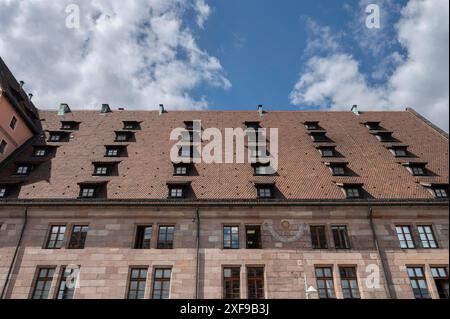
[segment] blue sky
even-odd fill
[[[21,1],[0,0],[0,54],[18,78],[26,82],[25,89],[34,94],[34,102],[39,108],[53,109],[66,102],[74,109],[93,109],[106,102],[114,108],[153,109],[163,102],[168,110],[187,109],[255,109],[259,103],[269,110],[293,110],[316,109],[348,110],[353,104],[358,104],[362,110],[402,110],[406,107],[412,107],[448,131],[449,95],[449,5],[447,0],[322,0],[308,1],[286,0],[136,0],[132,2],[117,0],[104,1],[99,0]],[[369,29],[366,25],[366,6],[376,4],[380,11],[380,29]]]

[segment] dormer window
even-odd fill
[[[140,128],[140,123],[137,121],[123,121],[123,129],[126,130],[139,130]]]
[[[18,164],[16,168],[15,174],[18,175],[28,175],[30,173],[32,169],[32,165],[30,164]]]
[[[320,122],[317,121],[308,121],[304,123],[305,127],[309,130],[319,130],[320,128],[318,123]]]
[[[370,130],[380,130],[384,129],[380,126],[380,122],[372,121],[370,121],[363,124]]]
[[[343,176],[347,175],[347,169],[345,164],[332,164],[331,163],[330,168],[332,172],[333,176]]]
[[[436,185],[432,187],[434,193],[437,199],[448,199],[448,187],[446,187],[442,185]]]
[[[80,189],[79,198],[84,199],[88,199],[99,198],[105,191],[105,189],[106,183],[97,184],[93,183],[82,183],[84,184],[80,184]]]
[[[425,167],[427,165],[425,164],[415,163],[411,163],[410,165],[409,163],[408,169],[413,176],[425,176],[427,175],[427,171]]]
[[[119,131],[121,132],[116,132],[116,135],[115,142],[128,142],[133,140],[134,138],[134,134],[133,132],[123,131]]]
[[[18,184],[0,184],[0,199],[5,199],[9,197],[14,196],[18,194]]]
[[[185,126],[185,129],[189,131],[193,131],[194,127],[194,122],[192,121],[186,121],[184,122]]]
[[[257,193],[257,197],[261,199],[268,199],[273,198],[274,192],[274,185],[272,184],[257,184],[256,187]]]
[[[394,137],[392,136],[392,132],[378,132],[376,135],[377,139],[381,142],[394,142],[396,141]]]
[[[332,147],[323,147],[319,149],[320,153],[321,153],[322,157],[334,157],[336,156],[335,149]]]
[[[7,196],[7,188],[4,186],[0,186],[0,198],[6,198]]]
[[[0,143],[0,154],[4,154],[5,150],[6,152],[7,142],[5,140],[1,140]]]
[[[316,143],[323,142],[329,142],[329,138],[327,136],[325,132],[311,132],[310,134],[314,142],[318,142]]]
[[[344,186],[343,184],[343,189],[344,189],[346,196],[347,199],[359,199],[363,198],[363,194],[364,194],[363,190],[362,185],[345,184]]]
[[[121,157],[125,156],[126,150],[126,146],[106,146],[106,152],[105,156],[108,157]]]
[[[79,122],[71,121],[61,121],[61,129],[64,130],[78,130],[79,126]]]
[[[57,132],[49,132],[48,142],[61,142],[65,141],[67,136],[68,136],[67,133],[63,132],[55,131]]]
[[[254,171],[254,175],[270,175],[271,173],[271,168],[269,163],[265,164],[260,163],[256,163],[253,165]]]
[[[17,118],[14,116],[13,116],[10,122],[10,125],[9,125],[12,130],[14,130],[16,128],[17,122]]]
[[[189,182],[184,183],[180,183],[179,182],[175,183],[168,183],[168,191],[169,189],[168,197],[171,198],[178,199],[182,198],[186,198]]]
[[[45,157],[47,154],[47,150],[44,148],[35,148],[34,151],[33,156],[38,157]]]
[[[399,157],[407,157],[408,155],[407,148],[405,147],[393,147],[389,150],[393,153],[394,156]]]
[[[260,123],[261,122],[253,121],[248,121],[244,123],[246,125],[247,129],[259,130],[257,129],[261,128]]]
[[[118,163],[93,163],[94,165],[94,170],[93,175],[98,176],[107,176],[111,175],[115,168],[117,164]]]
[[[174,164],[174,175],[179,176],[185,176],[189,175],[189,168],[190,166],[186,164]]]

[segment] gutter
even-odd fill
[[[374,224],[373,219],[373,210],[371,206],[369,206],[369,221],[373,236],[374,243],[379,256],[381,262],[382,268],[386,282],[385,289],[387,295],[389,299],[397,299],[396,293],[394,288],[394,283],[393,283],[391,274],[385,258],[384,259],[385,255],[384,251],[381,251],[378,238]],[[387,284],[387,288],[386,290],[386,286]]]
[[[195,283],[196,281],[195,294],[195,299],[199,299],[199,294],[200,286],[199,288],[200,282],[200,218],[199,209],[197,206],[196,211],[197,232],[196,235],[196,276]]]
[[[24,214],[24,220],[19,239],[17,243],[13,257],[6,277],[5,282],[3,286],[1,294],[0,299],[5,299],[5,294],[7,290],[10,280],[11,274],[13,270],[21,245],[25,230],[27,225],[28,219],[28,207],[25,207]]]

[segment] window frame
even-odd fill
[[[72,225],[70,236],[67,246],[67,249],[84,249],[87,237],[89,230],[89,224],[74,224],[76,225]],[[75,231],[76,227],[80,228],[80,231],[76,232]],[[83,230],[86,229],[86,231]]]
[[[46,241],[45,242],[44,249],[61,249],[65,247],[66,233],[67,229],[67,225],[65,224],[50,224],[47,233]],[[58,228],[57,232],[53,232],[53,228]],[[55,239],[51,239],[53,234],[55,234]],[[51,242],[54,242],[52,247],[50,246]],[[64,227],[63,231],[60,230]],[[62,238],[59,237],[62,236]]]
[[[319,151],[321,155],[321,156],[327,158],[336,157],[336,151],[334,147],[322,147],[318,149],[320,150]],[[331,155],[326,155],[328,154],[324,153],[328,151],[331,152]]]
[[[415,299],[431,299],[430,288],[429,290],[427,279],[426,281],[425,267],[423,266],[407,266],[407,269],[406,269],[412,291]],[[417,269],[420,269],[422,276],[418,276]],[[412,270],[414,276],[411,276],[410,270]],[[414,288],[414,281],[418,288]],[[420,281],[425,287],[426,288],[421,287]]]
[[[321,266],[315,266],[314,269],[315,277],[316,279],[317,291],[319,298],[320,299],[336,299],[336,293],[334,281],[333,270],[333,266],[319,265]],[[326,275],[325,269],[326,270],[330,271],[330,276]],[[322,275],[318,275],[318,270],[322,270]],[[329,283],[331,280],[331,287],[329,287]],[[322,288],[320,282],[323,282],[323,286]],[[321,294],[321,292],[324,292],[325,294]]]
[[[155,267],[153,274],[152,296],[152,299],[170,299],[171,281],[172,273],[172,269],[173,268],[169,267],[157,266],[159,267]],[[165,282],[168,282],[169,284],[167,295],[163,293],[165,292],[164,285]],[[157,273],[158,271],[162,271],[162,277],[157,277]],[[158,282],[160,283],[160,287],[158,290],[156,287],[156,283]],[[167,279],[166,275],[166,271],[167,271],[171,272]],[[159,293],[159,298],[156,298],[156,294],[157,290]]]
[[[332,225],[331,227],[331,231],[333,236],[334,248],[337,250],[348,250],[352,249],[352,244],[351,246],[350,238],[347,225]],[[338,236],[336,239],[335,231],[338,231]]]
[[[422,249],[438,249],[439,247],[438,241],[436,236],[432,225],[428,224],[421,224],[423,225],[418,225],[416,226],[418,234],[420,245]],[[421,232],[421,228],[423,231],[425,232]],[[425,238],[422,236],[424,234]],[[426,231],[429,230],[429,232]],[[433,246],[434,243],[434,248]]]
[[[362,199],[363,197],[363,190],[362,186],[356,185],[346,185],[348,186],[344,186],[345,196],[346,194],[346,199]],[[354,195],[357,194],[357,196]]]
[[[333,176],[347,176],[348,174],[348,169],[346,164],[332,164],[330,165],[330,169],[331,171]]]
[[[245,232],[246,238],[245,236],[246,242],[246,249],[262,249],[262,241],[261,226],[259,225],[245,225]],[[254,236],[256,237],[256,242],[252,244],[254,245],[249,245],[249,236],[248,231],[253,229],[257,232],[256,233]]]
[[[79,196],[80,199],[94,199],[98,197],[98,191],[99,187],[98,185],[88,184],[83,184],[85,185],[80,185],[80,189]],[[85,191],[88,191],[87,195],[86,193],[85,195]],[[91,189],[92,191],[92,195],[90,195],[91,193]]]
[[[5,154],[8,144],[3,138],[0,142],[0,154]]]
[[[268,184],[258,184],[260,185],[256,185],[257,194],[257,198],[260,199],[273,199],[274,197],[274,189],[275,189],[274,185]]]
[[[327,226],[325,225],[310,225],[310,233],[311,243],[312,249],[316,250],[327,249],[329,248],[328,241],[327,230]],[[321,241],[319,232],[318,231],[319,229],[323,229],[323,234],[325,242],[324,241],[325,246],[322,246],[323,242]],[[315,230],[313,233],[313,229]]]
[[[184,199],[186,196],[186,189],[187,189],[186,185],[176,184],[170,184],[168,188],[168,193],[169,191],[168,198],[171,199]]]
[[[352,265],[340,265],[339,268],[339,272],[341,284],[341,287],[344,299],[361,299],[361,294],[359,288],[357,269],[357,267]],[[354,276],[351,276],[345,271],[345,274],[343,276],[343,270],[348,270],[349,269],[350,269],[354,272]],[[344,286],[343,282],[348,282],[348,288]],[[350,297],[346,297],[345,292],[346,291],[348,291]],[[355,287],[352,287],[351,281],[352,282],[356,283]]]
[[[138,121],[123,121],[123,130],[140,130],[140,122]]]
[[[31,172],[33,168],[33,165],[31,164],[24,163],[20,164],[17,164],[16,169],[14,175],[23,176],[28,176]]]
[[[260,300],[265,299],[265,266],[246,266],[247,282],[247,298],[250,300]],[[259,274],[260,271],[263,274]]]
[[[51,288],[56,270],[56,266],[38,266],[35,272],[33,288],[29,299],[41,300],[45,299],[49,299],[50,295]],[[37,289],[40,281],[41,283],[43,280],[44,284],[42,285],[43,289]],[[41,273],[42,269],[46,271],[46,275],[41,278]],[[38,291],[39,290],[39,298],[35,298]],[[51,277],[49,274],[51,271]]]
[[[126,299],[130,300],[134,300],[145,299],[145,294],[147,286],[148,271],[148,267],[144,266],[132,266],[129,268],[128,283],[127,288]],[[137,277],[133,277],[133,275],[135,271],[139,272]],[[133,283],[136,282],[136,289],[132,289]],[[143,281],[144,285],[143,290],[141,288],[141,284]],[[131,295],[134,291],[135,296],[133,299]],[[142,272],[145,272],[145,276],[142,276]]]
[[[176,225],[170,224],[162,224],[158,226],[157,249],[174,249],[175,226]],[[161,238],[162,233],[162,229],[166,228],[165,234],[163,238]],[[169,235],[169,229],[171,229],[171,240],[168,239]]]
[[[234,224],[228,224],[222,226],[222,240],[223,246],[222,244],[223,249],[228,250],[235,250],[240,249],[240,225]],[[225,231],[225,229],[229,229],[229,236]],[[237,232],[233,233],[233,229],[236,229],[237,227]],[[236,235],[237,233],[237,238],[232,235]],[[227,240],[226,237],[230,237]]]
[[[0,186],[0,199],[3,199],[8,197],[9,190],[7,186],[1,185]]]
[[[435,265],[431,266],[430,265],[431,274],[434,281],[440,299],[449,299],[449,283],[448,266],[444,266]],[[441,274],[440,270],[444,270],[444,275]],[[447,287],[443,287],[446,283]]]
[[[222,269],[222,298],[225,299],[240,299],[241,297],[241,267],[239,266],[224,266]],[[234,284],[236,281],[238,284],[238,292],[235,291]],[[226,276],[225,273],[228,269],[230,272],[230,276]],[[231,291],[227,291],[227,288],[228,282],[230,287]],[[238,275],[237,275],[232,271],[237,271]]]
[[[13,115],[10,121],[9,126],[12,130],[15,130],[17,126],[18,120],[15,115]]]
[[[136,249],[151,249],[152,240],[153,234],[153,225],[149,224],[150,225],[136,225],[135,239],[133,248]],[[146,239],[147,229],[150,229],[149,233],[150,237],[150,238]],[[148,243],[146,243],[146,240],[148,240]]]
[[[432,189],[434,194],[437,200],[438,199],[447,199],[449,198],[448,193],[448,188],[447,188],[443,186],[433,186]]]
[[[401,249],[416,249],[416,245],[413,234],[413,227],[410,225],[395,225],[395,233]],[[402,247],[402,242],[406,243],[406,247]],[[407,229],[409,233],[407,234],[405,233],[405,229]],[[408,240],[406,234],[407,235],[412,239]],[[401,229],[401,233],[399,233],[399,229]],[[402,238],[399,236],[401,236],[405,239],[400,239]]]
[[[67,266],[61,266],[60,271],[60,273],[58,279],[58,283],[56,289],[55,295],[55,299],[60,300],[65,300],[65,299],[69,300],[74,299],[74,298],[76,287],[73,287],[73,289],[68,288],[66,285],[67,280],[67,276],[71,274],[66,274]],[[63,283],[64,284],[64,288],[62,288]]]

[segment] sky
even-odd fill
[[[26,82],[25,89],[34,94],[33,100],[40,109],[56,109],[60,103],[68,103],[72,109],[94,109],[107,102],[114,108],[141,109],[155,109],[161,102],[169,110],[192,109],[228,110],[233,109],[255,109],[259,103],[267,110],[349,110],[354,103],[362,110],[402,110],[411,106],[448,132],[449,124],[449,4],[447,0],[317,0],[313,1],[277,0],[65,0],[55,1],[33,0],[0,0],[0,54],[17,78]],[[366,7],[373,4],[379,7],[380,28],[368,28]]]

